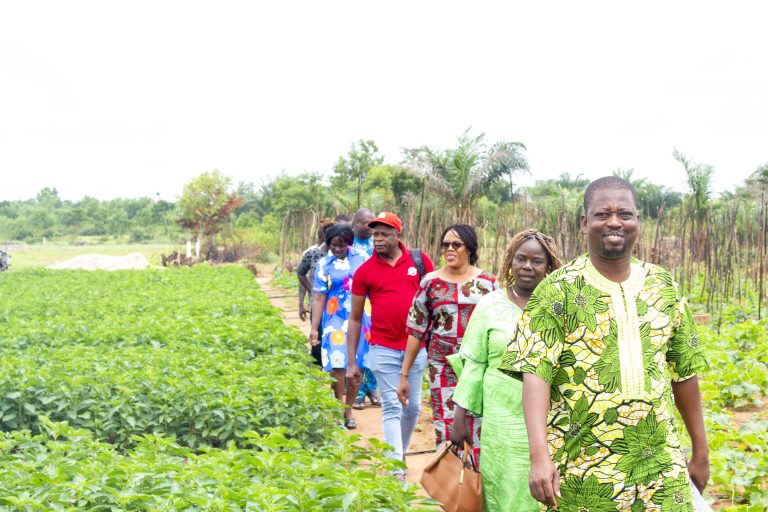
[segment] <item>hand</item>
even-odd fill
[[[302,301],[299,305],[299,316],[302,321],[306,321],[307,317],[307,311],[304,303]]]
[[[462,423],[454,422],[451,429],[450,434],[450,439],[452,444],[459,447],[463,447],[465,439],[472,446],[472,439],[467,428],[466,429],[466,424]]]
[[[556,498],[560,498],[560,478],[556,468],[549,455],[547,455],[538,460],[532,460],[529,479],[529,488],[532,496],[538,501],[552,507],[557,507]]]
[[[347,366],[346,377],[349,383],[348,387],[350,386],[354,389],[359,389],[362,377],[362,373],[360,369],[355,362],[350,361]]]
[[[709,475],[709,463],[708,456],[698,456],[695,453],[687,465],[689,475],[691,480],[701,494],[708,483]]]
[[[405,406],[409,406],[409,394],[410,386],[406,376],[401,375],[399,384],[397,390],[397,396],[399,401]]]
[[[317,332],[314,331],[309,334],[308,338],[310,345],[315,346],[319,344],[318,335],[317,337]]]

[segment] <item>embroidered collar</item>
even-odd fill
[[[630,276],[623,282],[619,283],[609,280],[598,271],[587,257],[584,273],[585,280],[591,285],[600,290],[609,294],[612,301],[617,330],[617,340],[619,352],[621,369],[621,385],[622,393],[629,398],[640,399],[644,397],[646,388],[645,373],[643,358],[642,339],[640,333],[640,324],[636,306],[636,298],[642,289],[648,272],[634,259],[631,264]]]

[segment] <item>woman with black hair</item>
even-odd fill
[[[448,439],[454,416],[453,394],[457,381],[456,375],[446,358],[459,350],[466,327],[475,306],[482,296],[499,288],[499,284],[493,275],[476,267],[478,242],[474,228],[465,224],[454,224],[445,229],[441,237],[441,248],[445,263],[443,267],[424,276],[412,304],[407,323],[409,338],[402,366],[398,395],[400,401],[407,405],[409,386],[407,377],[418,351],[428,342],[428,370],[433,419],[437,445]],[[467,414],[466,420],[468,430],[476,441],[479,435],[480,419]],[[479,443],[475,443],[478,448],[475,455],[479,455]]]
[[[448,358],[459,378],[453,397],[455,404],[451,441],[460,447],[465,440],[477,445],[462,421],[468,411],[483,418],[482,437],[484,512],[538,512],[539,508],[527,485],[530,468],[528,439],[522,405],[522,381],[502,372],[498,368],[507,352],[508,344],[535,288],[549,274],[561,266],[556,245],[551,237],[534,229],[526,229],[513,237],[509,245],[498,277],[503,288],[488,294],[480,300],[467,327],[459,353]]]
[[[365,261],[365,257],[352,249],[354,235],[350,224],[338,223],[329,227],[325,233],[326,245],[329,249],[328,254],[318,261],[315,270],[313,289],[314,297],[314,312],[309,339],[311,346],[321,344],[321,361],[324,371],[330,372],[335,381],[331,386],[337,399],[343,400],[347,362],[347,333],[349,313],[351,308],[351,295],[352,279],[355,272]],[[370,315],[364,312],[359,345],[357,351],[357,365],[361,368],[367,368],[366,357],[368,350],[367,342],[370,336]],[[344,412],[344,425],[348,430],[358,427],[350,409],[358,391],[354,386],[347,386],[345,403],[348,407]],[[322,311],[322,341],[318,341],[318,330],[321,318]]]

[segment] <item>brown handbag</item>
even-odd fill
[[[428,495],[442,504],[442,508],[447,512],[482,512],[484,508],[482,490],[482,474],[477,470],[472,452],[472,448],[465,439],[461,458],[458,453],[458,448],[449,441],[446,442],[436,455],[435,459],[426,466],[421,477],[420,482]]]

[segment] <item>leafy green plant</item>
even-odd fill
[[[203,265],[192,268],[126,272],[42,271],[20,272],[0,282],[0,348],[0,428],[5,430],[28,429],[38,433],[37,416],[43,414],[57,421],[66,420],[74,425],[91,429],[99,438],[122,445],[129,444],[134,434],[161,433],[193,448],[202,445],[222,446],[231,440],[242,446],[245,430],[264,432],[269,427],[286,426],[289,435],[309,446],[328,442],[334,418],[340,417],[339,407],[325,389],[328,377],[310,365],[303,338],[296,329],[286,327],[246,269],[237,267],[213,268]]]
[[[274,354],[294,357],[299,360],[305,348],[296,330],[282,324],[278,309],[270,305],[265,294],[257,288],[249,271],[240,267],[216,268],[202,265],[154,271],[131,271],[105,272],[31,270],[3,275],[0,284],[0,348],[39,346],[79,345],[118,347],[137,345],[161,346],[182,342],[189,345],[222,346],[253,354]]]
[[[69,347],[47,348],[31,348],[21,352],[7,352],[0,361],[0,428],[7,430],[27,429],[38,432],[37,416],[41,414],[92,430],[98,438],[122,445],[130,442],[132,436],[145,433],[165,434],[192,448],[203,444],[222,446],[231,440],[242,446],[246,430],[264,432],[268,428],[282,425],[289,428],[289,434],[308,446],[326,442],[331,432],[326,426],[340,415],[339,407],[324,387],[325,378],[305,364],[286,361],[277,366],[273,356],[258,356],[246,359],[234,351],[185,346],[161,347],[127,347],[113,351],[74,345]]]
[[[765,510],[768,505],[768,448],[765,441],[768,437],[768,416],[764,402],[768,394],[768,321],[746,320],[740,312],[733,309],[725,309],[724,318],[719,334],[709,328],[699,328],[699,335],[707,351],[710,368],[701,380],[701,384],[710,449],[711,480],[714,485],[707,492],[728,505],[723,510],[748,512]]]
[[[402,463],[386,459],[386,446],[374,441],[371,450],[352,445],[359,438],[349,438],[341,432],[339,404],[327,390],[328,376],[312,366],[299,331],[285,326],[247,270],[238,267],[216,268],[204,266],[140,272],[24,271],[0,278],[0,429],[0,501],[0,510],[299,510],[400,511],[435,503],[417,497],[414,487],[404,486],[391,477],[381,477]]]
[[[41,432],[35,436],[25,432],[4,433],[0,437],[0,510],[30,511],[35,510],[188,510],[295,511],[318,510],[359,511],[404,511],[435,503],[417,496],[415,486],[404,486],[391,477],[382,477],[393,463],[385,457],[384,447],[361,448],[352,444],[355,440],[337,432],[332,444],[313,449],[302,448],[297,440],[286,437],[284,428],[273,430],[263,435],[250,431],[245,433],[249,449],[239,449],[230,444],[225,449],[210,448],[194,451],[162,436],[146,435],[136,437],[134,447],[123,453],[110,444],[97,441],[88,430],[75,428],[64,422],[58,423],[40,417]]]

